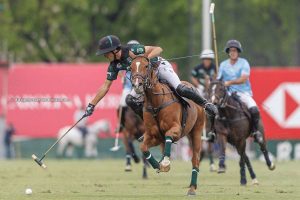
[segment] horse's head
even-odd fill
[[[226,104],[227,91],[226,87],[222,81],[212,81],[210,84],[208,91],[209,98],[212,103],[218,106],[222,106],[225,102]]]
[[[144,93],[144,89],[146,88],[149,83],[150,79],[150,74],[151,72],[149,59],[147,57],[143,56],[138,56],[133,59],[133,60],[130,67],[131,67],[131,81],[133,88],[137,94],[141,94]]]

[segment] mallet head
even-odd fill
[[[34,154],[32,154],[32,157],[35,162],[43,168],[45,169],[48,167]]]

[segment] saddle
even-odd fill
[[[186,129],[185,128],[188,115],[188,107],[190,107],[190,105],[186,99],[186,98],[183,97],[179,95],[175,89],[176,88],[174,88],[170,86],[169,86],[171,90],[172,90],[174,94],[181,104],[182,106],[182,117],[181,122],[182,126],[182,130]]]
[[[245,103],[242,102],[240,98],[237,94],[236,92],[233,92],[231,96],[238,104],[240,109],[246,116],[250,121],[251,119],[251,115]]]
[[[163,80],[159,80],[160,83],[167,85],[171,90],[176,98],[175,100],[167,102],[161,105],[157,108],[149,107],[146,108],[146,111],[152,113],[152,114],[156,119],[157,114],[164,108],[170,105],[175,102],[179,102],[182,106],[182,115],[181,122],[182,130],[186,129],[185,128],[188,115],[188,110],[187,110],[190,105],[186,99],[182,97],[176,92],[175,88],[174,88],[167,83],[167,82]]]

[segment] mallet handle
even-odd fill
[[[213,37],[214,44],[215,58],[216,69],[216,73],[218,73],[219,66],[218,55],[217,45],[216,36],[215,21],[214,16],[214,12],[215,4],[213,3],[211,3],[210,7],[210,11],[212,23],[212,27]]]
[[[40,161],[44,158],[49,151],[60,141],[61,141],[62,137],[63,139],[67,133],[79,123],[82,119],[86,117],[85,113],[72,127],[68,129],[68,131],[61,136],[53,145],[49,148],[41,158]]]

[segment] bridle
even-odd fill
[[[149,58],[145,56],[136,56],[136,57],[132,59],[132,63],[135,59],[143,57],[148,63],[146,66],[143,66],[147,68],[146,74],[145,74],[138,72],[138,71],[131,75],[131,81],[132,83],[134,79],[141,79],[144,89],[150,89],[154,86],[153,85],[151,82],[151,77],[153,69],[151,64]]]
[[[226,107],[226,105],[228,98],[229,95],[227,94],[225,86],[224,87],[224,94],[223,96],[219,96],[215,91],[215,88],[213,92],[214,92],[213,96],[215,96],[218,100],[219,98],[219,101],[218,106],[222,108]],[[215,81],[211,82],[212,87],[210,88],[211,90],[214,86],[221,85],[223,86],[222,82],[218,81]]]
[[[214,96],[219,99],[220,102],[219,103],[217,106],[221,108],[229,107],[236,110],[238,110],[240,109],[235,106],[233,106],[227,103],[228,100],[230,96],[229,95],[226,88],[223,83],[224,82],[218,81],[214,81],[210,83],[213,85],[220,85],[224,86],[222,88],[224,92],[224,95],[223,96],[219,96],[214,90]]]

